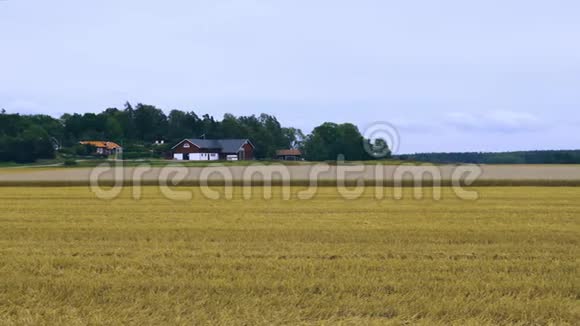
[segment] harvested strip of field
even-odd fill
[[[313,200],[281,200],[277,189],[273,200],[254,199],[242,200],[240,189],[235,189],[233,200],[208,200],[194,189],[191,201],[171,201],[164,198],[156,187],[146,187],[139,202],[131,198],[132,189],[125,189],[120,198],[110,201],[99,200],[86,188],[4,188],[0,190],[0,319],[3,324],[296,324],[310,325],[327,323],[378,324],[410,322],[420,324],[536,324],[577,325],[580,321],[579,245],[580,241],[580,188],[480,188],[480,201],[463,201],[455,198],[451,190],[445,189],[442,201],[410,199],[412,189],[407,189],[407,199],[377,201],[370,188],[362,198],[352,201],[343,200],[333,188],[322,188]]]
[[[101,183],[110,183],[116,180],[123,180],[130,185],[135,179],[144,184],[159,184],[161,180],[167,181],[174,177],[173,172],[178,171],[184,175],[179,181],[182,185],[198,185],[200,179],[206,179],[212,182],[222,182],[225,176],[239,183],[249,179],[254,183],[264,181],[280,180],[282,175],[294,185],[307,185],[313,180],[318,180],[321,184],[343,180],[354,182],[364,179],[369,186],[379,180],[385,181],[387,185],[395,180],[413,181],[413,177],[419,177],[426,185],[432,180],[441,180],[449,182],[458,171],[458,166],[409,166],[375,165],[345,166],[341,172],[338,167],[326,165],[318,174],[314,165],[290,166],[281,165],[208,167],[204,168],[179,166],[175,164],[166,164],[172,168],[148,167],[103,168],[101,169],[87,168],[24,168],[0,169],[0,186],[31,186],[38,185],[69,186],[88,185],[92,176]],[[472,185],[486,186],[519,185],[542,186],[580,186],[580,165],[482,165],[481,172]],[[479,170],[475,167],[473,173]]]

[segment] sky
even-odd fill
[[[283,125],[296,127],[308,132],[323,122],[353,122],[364,132],[384,122],[393,126],[397,133],[399,153],[455,151],[496,151],[550,149],[580,149],[580,2],[576,0],[410,0],[406,1],[334,0],[206,0],[111,0],[89,1],[67,0],[0,0],[0,107],[11,113],[60,115],[67,112],[99,112],[109,107],[122,107],[124,102],[153,104],[168,112],[172,109],[191,110],[220,117],[225,113],[240,115],[267,113],[277,116]]]

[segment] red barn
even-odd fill
[[[288,149],[284,150],[277,150],[276,155],[278,160],[293,161],[297,161],[302,160],[302,153],[300,150],[296,149]]]
[[[255,147],[248,139],[184,139],[172,148],[174,160],[205,161],[230,160],[230,161],[241,160],[253,160]]]

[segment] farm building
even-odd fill
[[[113,155],[117,155],[122,153],[122,147],[116,143],[115,142],[105,141],[81,141],[80,144],[85,145],[89,145],[95,148],[95,155],[101,155],[106,156]]]
[[[278,150],[276,153],[277,159],[280,160],[291,161],[295,161],[302,160],[302,154],[300,150],[296,149],[287,149],[285,150]]]
[[[250,160],[254,159],[254,152],[255,148],[249,139],[184,139],[172,148],[173,158],[175,160],[204,161],[231,160],[229,161],[246,160]]]

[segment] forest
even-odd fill
[[[401,160],[407,160],[419,162],[426,162],[439,164],[454,163],[481,164],[580,164],[580,150],[553,150],[551,151],[527,151],[505,152],[496,153],[476,152],[454,153],[424,153],[396,156]]]
[[[276,150],[294,148],[302,150],[305,159],[309,161],[332,161],[340,158],[349,161],[359,161],[376,160],[364,148],[374,148],[380,151],[388,146],[385,141],[380,139],[372,141],[363,137],[357,126],[349,123],[339,124],[326,122],[317,127],[309,134],[305,134],[299,129],[282,125],[275,116],[264,114],[237,117],[227,113],[219,120],[208,114],[199,115],[192,111],[171,110],[167,115],[163,110],[152,105],[142,104],[133,105],[127,102],[122,109],[109,108],[99,113],[65,114],[58,118],[45,115],[22,115],[0,111],[0,162],[30,163],[42,159],[52,159],[60,155],[85,156],[90,155],[90,150],[78,143],[83,140],[103,140],[116,142],[124,147],[124,159],[165,158],[174,144],[186,138],[249,138],[256,147],[255,157],[260,160],[274,159]],[[580,164],[580,150],[562,151],[531,151],[496,153],[424,153],[395,156],[397,160],[443,164],[450,163],[495,164]],[[388,150],[380,159],[388,159],[392,156]],[[153,144],[162,139],[165,144],[159,147]]]
[[[208,114],[199,115],[192,111],[171,110],[167,115],[163,110],[152,105],[138,104],[134,106],[127,102],[122,109],[109,108],[100,113],[65,114],[58,118],[45,115],[30,115],[10,114],[2,110],[0,117],[0,161],[11,161],[21,163],[33,162],[40,159],[51,159],[60,154],[69,155],[86,155],[90,154],[86,147],[78,144],[83,140],[104,140],[119,143],[124,149],[124,159],[161,158],[171,149],[172,145],[186,138],[249,138],[256,147],[256,159],[266,160],[274,158],[277,149],[301,148],[306,159],[316,161],[335,160],[342,154],[345,160],[369,160],[373,158],[363,149],[365,140],[356,126],[352,124],[325,123],[314,129],[312,133],[305,135],[299,129],[282,126],[275,116],[266,114],[237,117],[228,113],[220,120]],[[162,147],[153,144],[160,139],[165,143]]]

